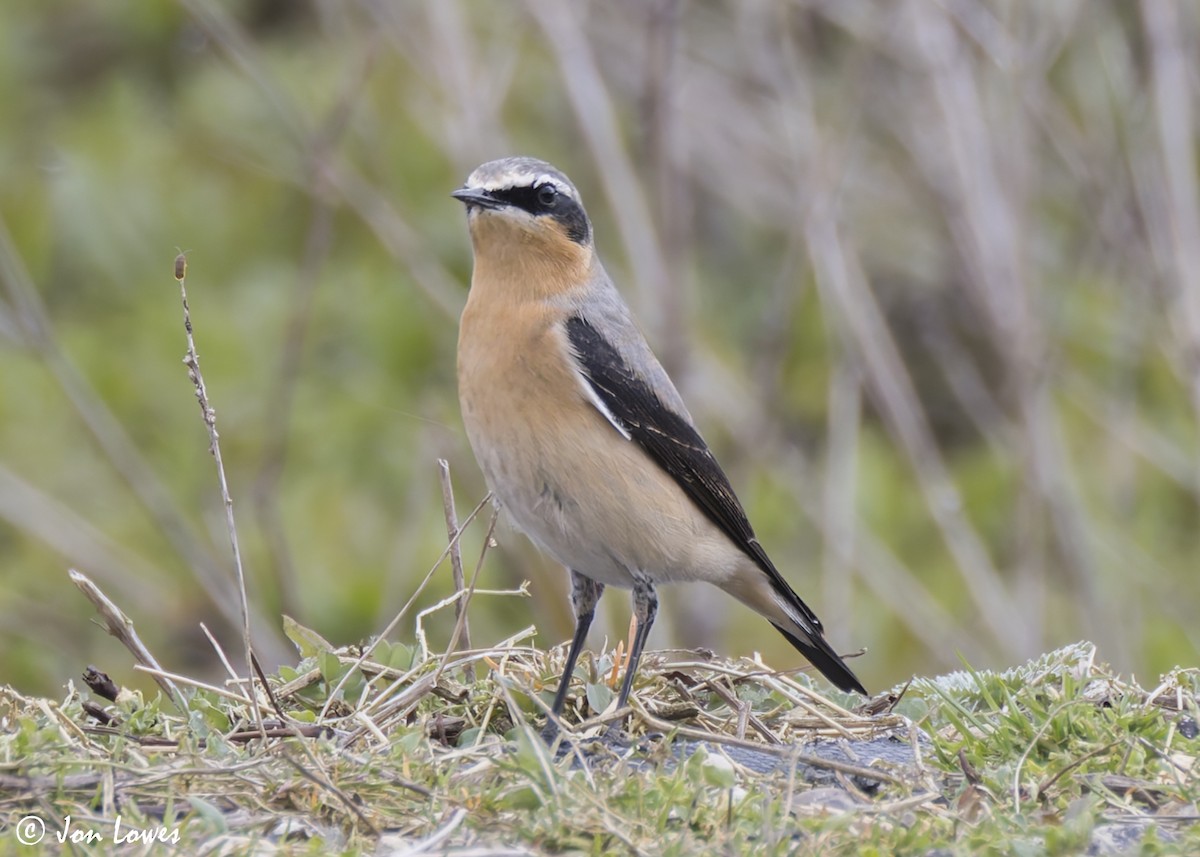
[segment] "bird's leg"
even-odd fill
[[[604,585],[571,569],[572,590],[571,599],[576,619],[576,625],[573,639],[568,652],[566,664],[552,707],[554,717],[561,715],[573,671],[593,619],[596,606],[604,590]]]
[[[635,573],[633,591],[634,613],[637,620],[637,627],[618,700],[618,710],[626,705],[644,646],[657,612],[658,603],[656,594],[651,580],[640,573]]]

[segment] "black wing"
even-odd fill
[[[805,636],[800,636],[772,621],[773,625],[830,680],[844,690],[867,694],[859,680],[824,639],[820,620],[785,581],[761,547],[743,509],[722,469],[689,419],[664,404],[647,383],[634,373],[615,347],[582,317],[571,317],[566,323],[568,338],[579,359],[587,379],[610,417],[630,440],[640,445],[678,484],[715,525],[733,540],[766,574],[776,592],[797,612]]]
[[[775,587],[809,623],[818,638],[822,630],[821,622],[785,581],[763,550],[729,481],[703,439],[687,419],[666,406],[648,385],[633,372],[617,350],[584,318],[572,317],[567,322],[568,337],[592,386],[612,415],[627,431],[632,441],[637,443],[671,476],[706,515],[716,525],[768,575]]]

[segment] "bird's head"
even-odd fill
[[[545,161],[527,157],[511,157],[485,163],[471,173],[464,186],[451,194],[466,205],[476,264],[529,266],[544,262],[564,266],[587,268],[593,253],[592,228],[576,188],[566,175]]]

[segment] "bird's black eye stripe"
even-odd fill
[[[569,195],[560,191],[551,183],[545,182],[539,185],[504,188],[491,191],[491,195],[496,199],[525,211],[535,216],[548,216],[559,222],[570,239],[577,243],[583,244],[587,242],[590,232],[586,215],[582,207]]]
[[[535,215],[547,213],[556,206],[560,199],[560,195],[554,186],[546,183],[540,185],[505,188],[492,191],[494,197]]]

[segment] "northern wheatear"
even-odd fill
[[[606,584],[632,590],[637,627],[617,706],[624,707],[657,607],[656,584],[702,580],[719,587],[766,618],[837,687],[866,694],[860,682],[824,638],[821,622],[779,573],[759,543],[728,480],[696,428],[676,388],[652,352],[596,254],[591,224],[574,185],[563,173],[541,160],[516,156],[482,164],[452,196],[466,204],[475,266],[458,341],[458,381],[462,415],[469,440],[494,497],[520,530],[570,570],[576,627],[552,710],[561,714],[574,666]]]

